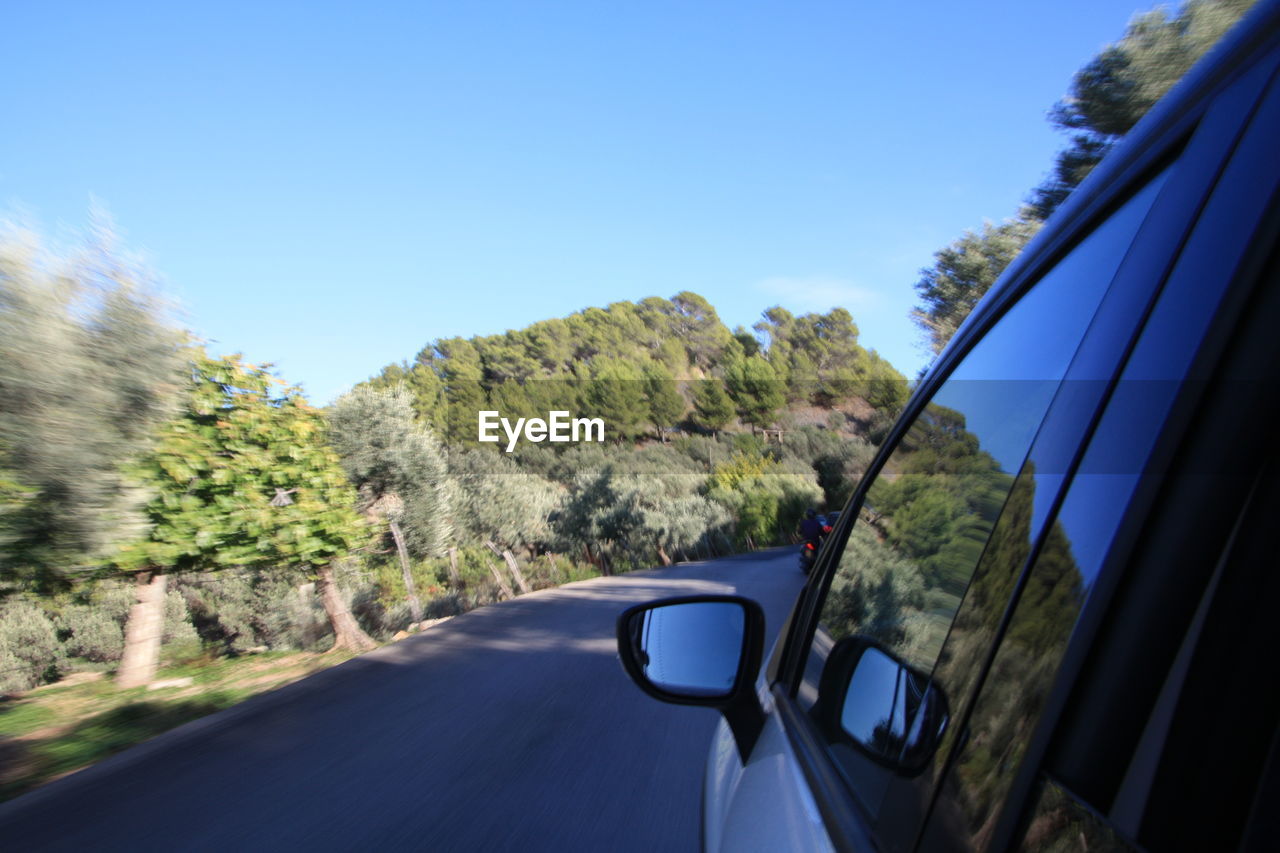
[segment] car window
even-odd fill
[[[910,427],[877,474],[841,551],[810,647],[797,698],[807,710],[856,799],[873,822],[879,817],[909,844],[919,819],[900,813],[894,789],[914,787],[900,759],[913,749],[918,757],[929,728],[939,735],[946,725],[946,697],[927,697],[951,625],[1008,499],[1032,441],[1078,345],[1163,179],[1150,182],[1073,250],[1003,316],[959,364]],[[872,646],[899,664],[902,677],[861,677],[858,663]],[[970,649],[952,649],[957,654],[982,654],[984,638],[974,635]],[[847,727],[843,722],[878,715],[882,725]],[[1019,559],[1016,546],[1006,558]]]

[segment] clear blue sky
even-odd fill
[[[438,337],[494,333],[594,305],[692,290],[710,299],[730,326],[753,323],[772,304],[800,312],[847,306],[870,345],[910,375],[926,360],[908,316],[918,270],[964,230],[1008,217],[1049,168],[1062,139],[1043,118],[1079,68],[1151,3],[1138,0],[1059,2],[559,2],[150,4],[6,0],[0,15],[5,67],[0,94],[0,213],[19,216],[56,240],[84,227],[94,200],[109,209],[131,248],[143,251],[195,332],[256,362],[270,361],[320,403]]]

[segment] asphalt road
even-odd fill
[[[697,850],[701,776],[717,712],[710,709],[667,705],[647,697],[629,681],[616,659],[614,619],[625,606],[661,596],[732,591],[759,600],[765,610],[770,644],[803,585],[794,548],[570,584],[464,614],[413,637],[178,729],[0,807],[0,848],[7,850],[515,850]]]

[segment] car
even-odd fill
[[[1280,2],[1260,5],[1142,121],[1079,188],[985,296],[921,382],[845,507],[771,653],[763,653],[764,619],[759,604],[738,596],[697,596],[638,604],[618,617],[618,655],[635,683],[662,701],[716,708],[722,713],[705,768],[702,842],[705,850],[1275,850],[1280,836],[1280,696],[1274,639],[1280,577],[1273,532],[1280,514],[1280,466],[1276,444],[1280,389]]]

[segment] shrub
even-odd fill
[[[54,624],[42,609],[23,599],[15,599],[0,605],[0,692],[11,692],[25,690],[57,677],[64,655]]]
[[[296,575],[287,572],[269,571],[224,570],[218,573],[188,578],[180,577],[176,584],[190,610],[196,632],[204,643],[219,647],[232,654],[244,652],[255,647],[313,649],[321,646],[329,627],[310,584],[295,585]]]
[[[64,608],[57,620],[57,626],[64,636],[64,650],[69,656],[95,662],[113,662],[121,659],[124,643],[124,635],[120,622],[104,609],[90,604],[76,604]]]

